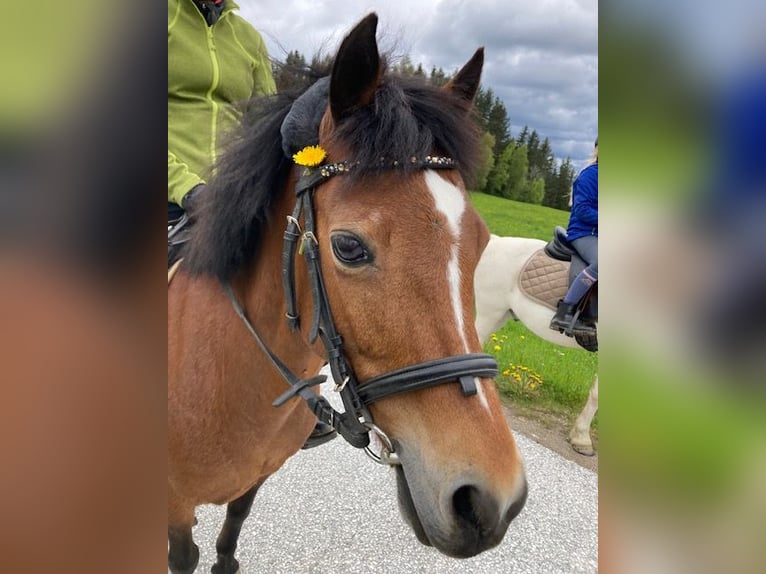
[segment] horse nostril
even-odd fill
[[[457,516],[473,523],[473,511],[471,499],[472,493],[475,489],[473,486],[464,486],[457,489],[453,495],[453,507]]]
[[[493,529],[499,520],[498,509],[493,497],[484,493],[478,488],[472,485],[466,485],[458,488],[454,493],[452,499],[453,509],[458,520],[479,529],[481,531],[487,531]]]

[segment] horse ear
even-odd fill
[[[368,105],[372,102],[380,80],[381,67],[376,38],[376,29],[379,17],[374,13],[370,13],[344,39],[336,56],[332,71],[329,94],[331,111],[334,121],[338,123],[357,107]]]
[[[472,103],[479,87],[484,58],[484,48],[480,47],[474,54],[468,62],[463,66],[452,80],[445,85],[444,89],[456,95],[468,104]]]

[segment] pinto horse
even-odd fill
[[[518,320],[534,334],[547,341],[561,346],[576,348],[580,345],[576,339],[550,329],[549,325],[555,309],[546,305],[538,299],[530,296],[522,287],[522,275],[533,257],[548,257],[544,253],[545,242],[535,238],[507,237],[492,235],[477,267],[475,279],[476,311],[476,327],[480,340],[484,342],[510,319]],[[595,454],[590,433],[590,426],[598,408],[598,377],[596,376],[585,405],[575,422],[569,434],[569,442],[576,452],[590,456]],[[560,293],[554,299],[563,298],[567,287],[568,264],[559,263],[560,269],[551,269],[550,276],[559,275]],[[543,272],[538,270],[536,274],[540,276]]]
[[[255,102],[243,123],[241,135],[219,161],[179,267],[169,287],[168,364],[168,507],[169,567],[173,574],[194,572],[200,554],[192,539],[196,506],[207,503],[228,504],[225,522],[216,544],[218,557],[212,572],[230,574],[239,568],[234,555],[239,533],[260,485],[303,445],[318,418],[334,426],[354,447],[368,446],[371,430],[385,446],[381,458],[395,469],[400,510],[420,542],[455,557],[471,557],[498,544],[525,503],[527,488],[523,465],[492,379],[498,371],[493,358],[483,354],[474,324],[472,277],[490,233],[468,201],[464,182],[479,163],[480,141],[470,114],[484,59],[480,48],[447,86],[438,88],[421,81],[387,74],[375,40],[377,16],[371,13],[341,42],[324,97],[297,98]],[[346,412],[337,412],[312,387],[325,379],[315,373],[329,360]],[[293,164],[284,152],[316,143],[310,168]],[[302,129],[284,129],[292,121]]]

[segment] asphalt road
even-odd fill
[[[529,485],[529,497],[525,507],[509,528],[504,540],[499,546],[476,557],[463,560],[448,558],[432,548],[422,546],[400,516],[397,506],[393,471],[371,462],[364,454],[339,439],[308,451],[300,451],[266,482],[256,497],[252,513],[244,525],[237,554],[243,574],[421,574],[479,574],[514,573],[554,574],[591,573],[597,571],[598,539],[597,475],[517,433],[516,438],[525,463]],[[204,506],[197,509],[198,524],[194,530],[195,541],[200,547],[200,561],[197,572],[209,572],[215,560],[215,539],[224,519],[225,507]]]

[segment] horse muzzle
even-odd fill
[[[502,540],[512,520],[520,513],[526,501],[528,492],[527,481],[522,471],[517,478],[510,494],[506,495],[488,487],[475,475],[453,477],[446,481],[430,485],[422,485],[422,470],[416,461],[412,467],[409,458],[404,451],[401,466],[395,467],[400,510],[421,543],[434,547],[445,554],[457,558],[469,558],[498,545]]]

